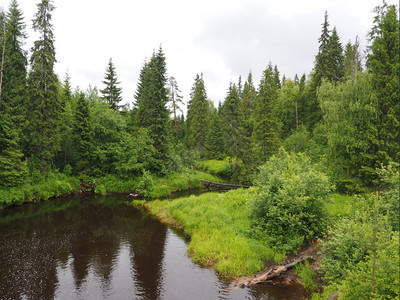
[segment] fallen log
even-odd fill
[[[309,256],[303,257],[301,256],[296,260],[292,262],[285,265],[277,266],[271,268],[267,270],[260,275],[251,280],[248,280],[239,284],[235,284],[232,288],[225,289],[220,292],[227,292],[241,288],[244,288],[258,284],[265,284],[266,282],[270,282],[270,279],[278,276],[290,269],[301,262],[309,259],[313,257]]]

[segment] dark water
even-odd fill
[[[178,233],[154,220],[141,211],[129,206],[124,203],[128,199],[124,196],[109,196],[107,197],[79,199],[73,198],[54,200],[38,204],[6,209],[0,212],[0,299],[186,299],[302,299],[303,291],[299,286],[282,287],[270,286],[239,290],[223,294],[218,292],[229,286],[229,282],[225,282],[217,277],[213,271],[195,264],[186,256],[187,247],[185,239]]]

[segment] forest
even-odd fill
[[[152,197],[198,184],[190,181],[199,169],[220,177],[226,181],[256,187],[243,195],[232,194],[240,203],[246,196],[253,199],[248,206],[248,235],[271,246],[275,252],[268,258],[279,261],[280,253],[284,256],[317,237],[324,240],[321,267],[325,295],[340,290],[341,299],[399,299],[398,261],[399,231],[399,188],[400,60],[398,7],[384,3],[374,9],[375,18],[368,35],[369,43],[365,60],[360,52],[358,40],[343,45],[335,26],[330,26],[328,12],[324,14],[314,66],[309,74],[299,74],[292,79],[281,76],[278,66],[268,63],[257,84],[250,73],[229,84],[224,101],[216,106],[207,96],[205,83],[201,71],[194,79],[185,115],[182,111],[184,104],[176,79],[168,74],[167,59],[161,46],[143,63],[132,106],[122,105],[121,89],[116,67],[110,57],[100,89],[91,86],[85,90],[72,87],[68,73],[61,79],[54,69],[56,58],[52,20],[53,4],[51,0],[40,0],[32,25],[38,37],[29,53],[22,48],[26,40],[26,22],[16,0],[12,0],[8,10],[0,10],[0,208],[31,201],[42,200],[83,190],[99,193],[130,192]],[[328,216],[326,206],[327,198],[335,199],[330,208],[335,212]],[[175,186],[167,187],[173,179]]]

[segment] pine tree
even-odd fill
[[[189,149],[193,149],[198,151],[202,156],[204,153],[204,148],[206,137],[208,131],[209,117],[209,107],[205,88],[203,78],[202,76],[197,75],[193,86],[191,92],[191,98],[188,104],[187,113],[187,129],[186,142]]]
[[[372,84],[377,97],[376,109],[378,118],[378,122],[375,124],[379,143],[375,153],[377,162],[385,165],[391,160],[397,161],[399,157],[399,132],[400,116],[399,89],[400,91],[399,76],[400,63],[399,54],[400,50],[399,43],[399,20],[397,14],[397,8],[393,5],[387,5],[385,1],[382,6],[378,6],[375,10],[376,14],[373,27],[369,35],[371,44],[369,48],[369,53],[367,59],[367,67],[372,76]]]
[[[256,88],[254,86],[252,78],[252,73],[250,72],[244,86],[243,92],[242,96],[240,100],[239,111],[240,123],[244,130],[244,135],[246,147],[249,152],[250,139],[251,138],[253,127],[251,116],[254,109],[255,101],[257,94]]]
[[[107,66],[105,75],[103,83],[106,86],[101,92],[103,96],[103,99],[109,103],[111,109],[115,109],[117,110],[123,106],[119,105],[119,104],[122,100],[121,94],[123,89],[119,87],[120,82],[118,82],[116,71],[112,61],[112,58],[110,58]]]
[[[61,109],[58,97],[58,80],[54,70],[54,65],[56,61],[55,53],[53,27],[51,23],[54,7],[51,0],[42,0],[37,6],[38,10],[33,21],[33,28],[38,34],[39,38],[34,44],[30,61],[31,65],[28,81],[30,98],[28,110],[29,123],[29,146],[30,161],[35,167],[39,167],[42,174],[50,168],[55,151],[59,148],[59,139],[57,133],[57,128],[59,116]]]
[[[180,94],[181,91],[179,89],[176,81],[174,77],[170,76],[168,81],[168,85],[169,95],[168,93],[169,98],[170,106],[172,110],[174,119],[173,118],[174,123],[174,127],[175,137],[178,135],[179,127],[178,128],[177,112],[178,110],[182,112],[182,110],[179,105],[183,104],[182,97]]]
[[[259,163],[265,162],[268,158],[278,150],[280,143],[279,133],[280,125],[277,116],[277,100],[278,96],[277,85],[273,68],[271,64],[270,64],[264,72],[261,80],[257,97],[255,103],[255,108],[253,112],[253,128],[252,139],[254,151]]]
[[[170,144],[170,124],[169,111],[167,107],[168,97],[166,70],[166,64],[164,54],[160,46],[159,52],[153,54],[149,62],[145,63],[140,75],[140,79],[135,97],[137,110],[135,126],[147,128],[155,149],[154,160],[154,165],[152,171],[159,173],[166,173],[170,162],[169,152]]]

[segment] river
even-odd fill
[[[212,269],[202,267],[192,262],[187,255],[187,242],[182,234],[160,223],[142,211],[126,204],[127,196],[120,196],[83,197],[69,197],[0,210],[0,299],[159,299],[184,300],[193,299],[303,299],[304,292],[300,285],[282,286],[261,286],[221,293],[219,292],[231,284],[219,278]]]

